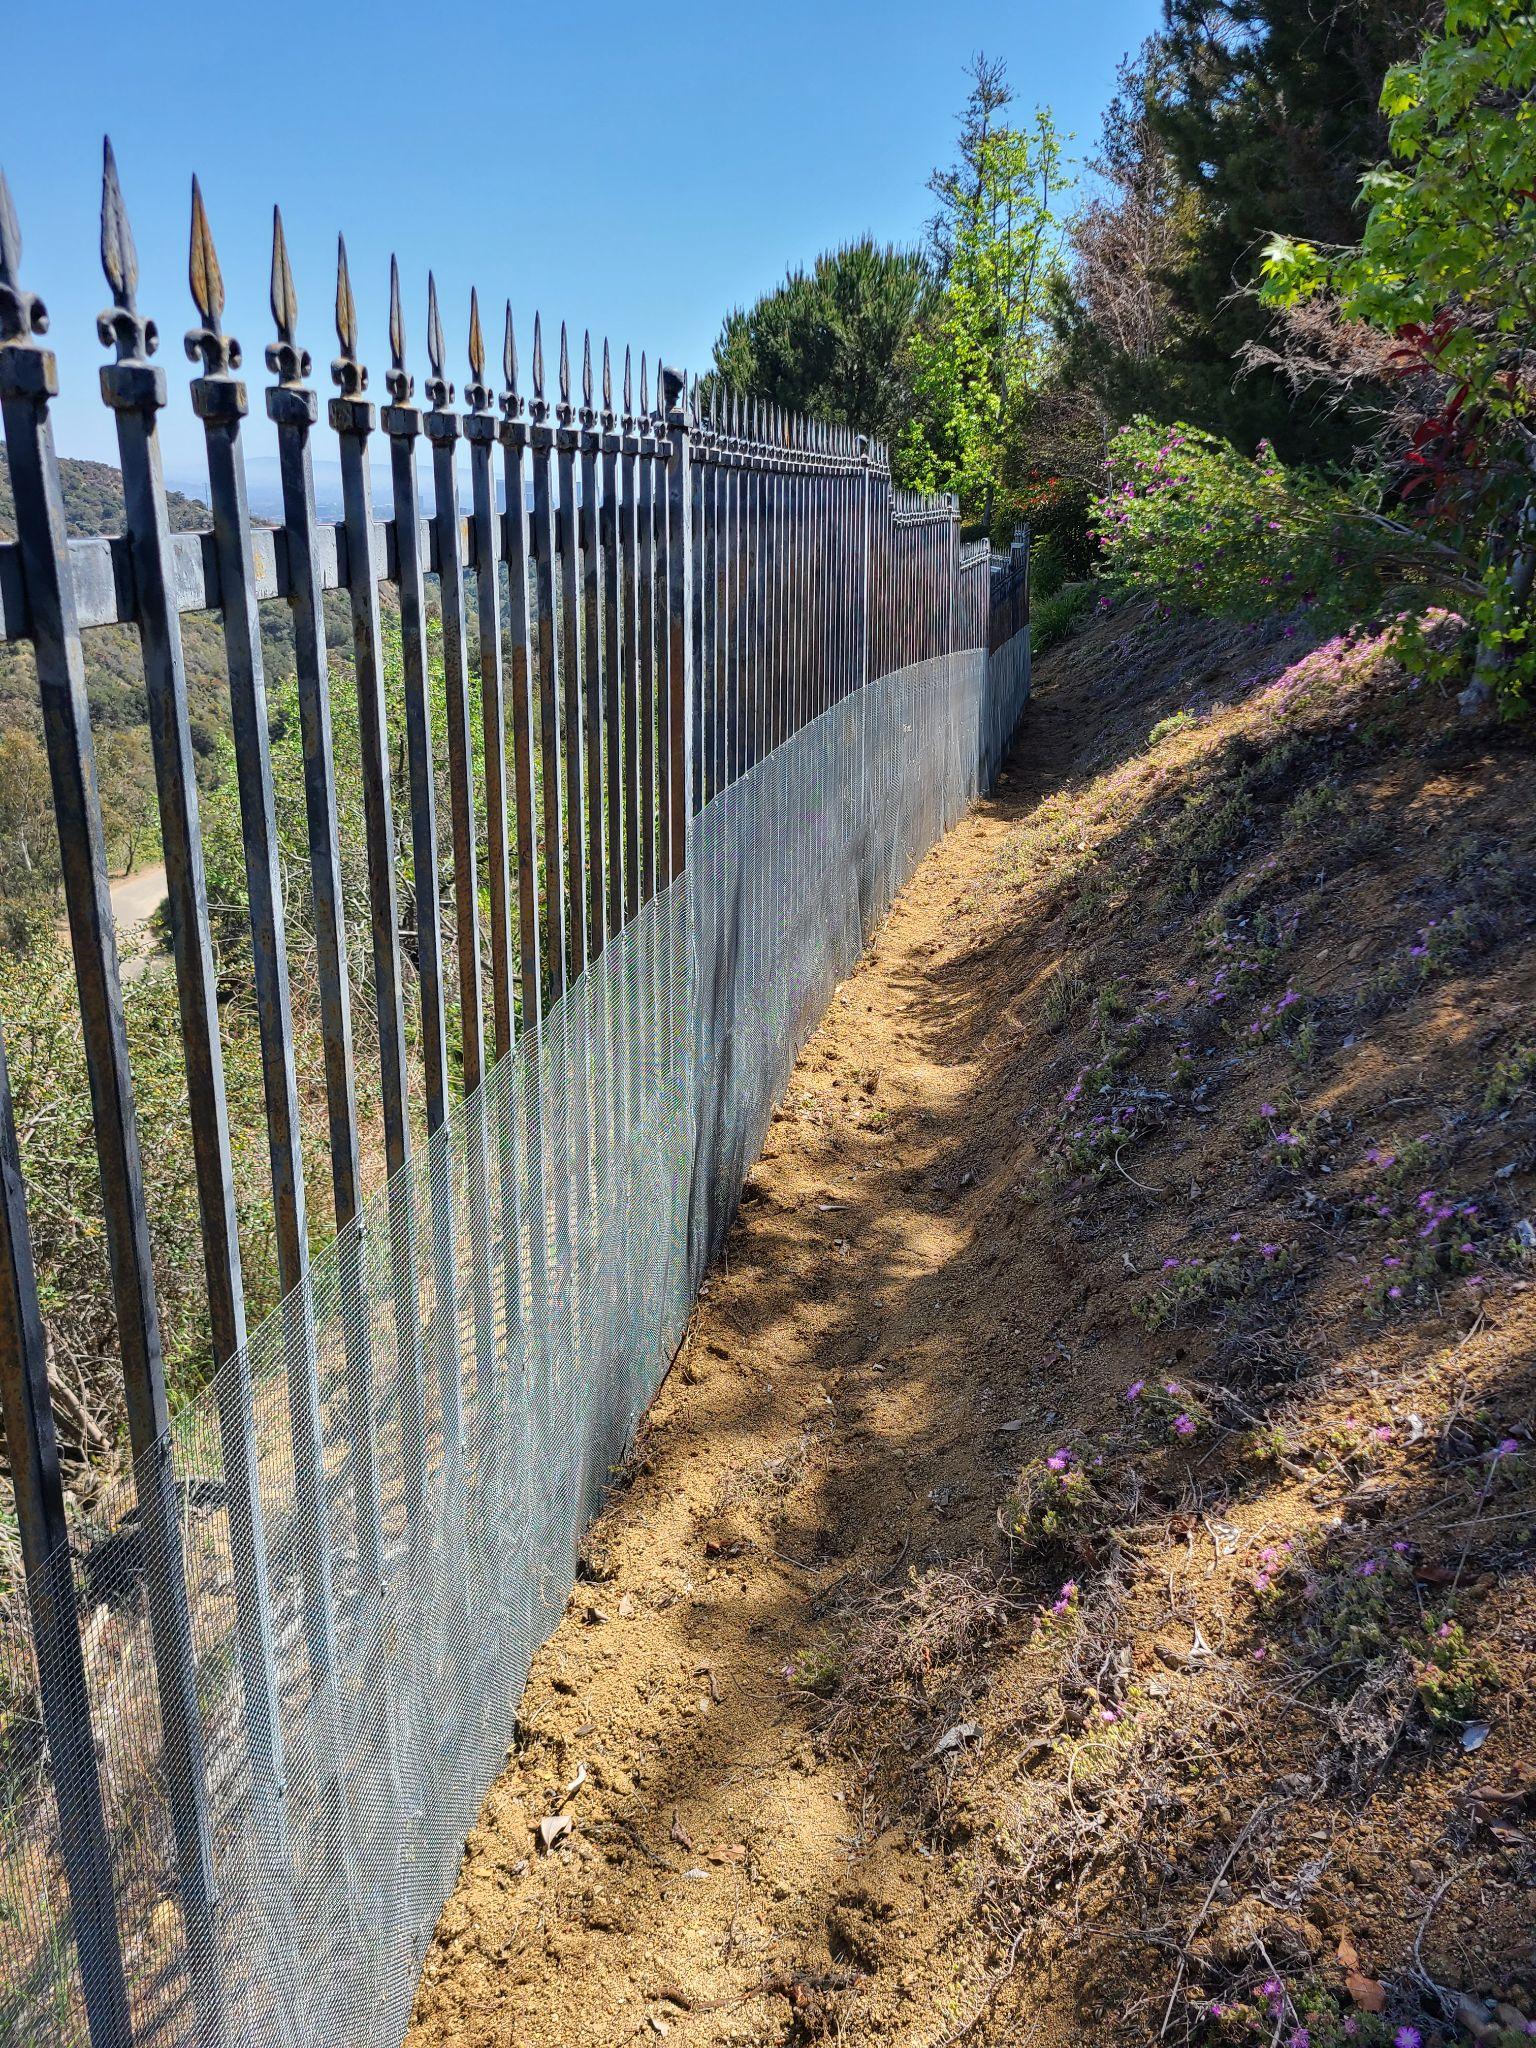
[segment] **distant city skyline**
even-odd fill
[[[503,299],[511,295],[526,363],[535,305],[543,309],[550,366],[563,315],[577,350],[584,325],[696,371],[707,366],[722,317],[825,248],[866,232],[903,243],[919,239],[931,208],[924,180],[952,155],[967,63],[979,48],[1006,61],[1023,117],[1049,103],[1079,156],[1092,148],[1119,59],[1157,25],[1157,0],[1081,0],[1073,7],[987,0],[951,12],[909,0],[830,5],[788,0],[770,18],[683,1],[665,12],[595,1],[565,36],[546,12],[504,7],[423,36],[423,12],[397,3],[273,27],[244,12],[226,34],[162,0],[126,9],[102,0],[67,0],[63,8],[24,10],[6,28],[7,69],[14,81],[0,148],[23,231],[23,281],[47,302],[63,386],[54,411],[60,452],[115,462],[113,422],[99,398],[95,316],[107,299],[97,256],[101,133],[111,132],[141,261],[140,306],[158,324],[171,397],[161,426],[168,468],[186,489],[204,470],[180,337],[193,320],[186,271],[190,173],[201,178],[252,398],[248,441],[253,457],[274,446],[262,399],[272,204],[281,203],[316,387],[328,395],[337,229],[346,232],[371,395],[382,398],[389,253],[401,259],[411,369],[424,379],[426,269],[436,269],[453,382],[463,385],[469,287],[477,284],[498,382]]]

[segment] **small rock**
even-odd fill
[[[980,1745],[983,1733],[980,1723],[972,1722],[961,1722],[946,1730],[930,1752],[931,1757],[936,1758],[956,1751],[970,1745]]]

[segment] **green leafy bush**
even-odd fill
[[[1360,244],[1340,251],[1281,235],[1266,248],[1264,298],[1280,310],[1331,298],[1340,317],[1396,338],[1396,368],[1410,397],[1402,409],[1401,498],[1407,517],[1461,568],[1470,588],[1463,604],[1479,644],[1468,709],[1496,694],[1511,709],[1525,697],[1536,669],[1536,491],[1530,457],[1536,402],[1531,339],[1536,308],[1536,124],[1531,118],[1536,57],[1529,0],[1450,0],[1442,26],[1414,63],[1393,66],[1381,92],[1392,160],[1367,172],[1361,188],[1369,210]]]
[[[1032,593],[1030,627],[1032,656],[1039,656],[1068,636],[1090,609],[1093,597],[1093,586],[1087,582],[1068,585],[1043,600]]]
[[[1404,584],[1427,582],[1428,566],[1416,559],[1413,539],[1340,485],[1304,468],[1287,468],[1265,443],[1251,461],[1226,442],[1186,423],[1162,426],[1140,416],[1115,435],[1107,455],[1107,484],[1094,506],[1094,519],[1107,574],[1127,593],[1153,596],[1187,609],[1243,621],[1305,608],[1321,623],[1342,623],[1374,616]]]

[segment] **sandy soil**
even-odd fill
[[[1482,1099],[1489,1067],[1531,1014],[1529,867],[1478,965],[1477,996],[1415,985],[1380,1023],[1354,1023],[1366,977],[1414,915],[1431,813],[1466,824],[1471,804],[1523,859],[1531,761],[1491,743],[1472,769],[1436,753],[1444,709],[1387,693],[1398,725],[1360,802],[1389,802],[1398,846],[1339,859],[1359,902],[1318,891],[1309,871],[1347,801],[1293,829],[1250,800],[1242,823],[1196,844],[1178,778],[1224,774],[1268,715],[1255,683],[1281,673],[1288,652],[1109,624],[1044,670],[1000,790],[928,857],[804,1051],[740,1216],[623,1480],[587,1545],[585,1576],[539,1660],[428,1959],[409,2044],[1392,2040],[1389,2023],[1457,2024],[1457,2002],[1484,1991],[1518,2018],[1532,1980],[1526,1494],[1491,1497],[1529,1448],[1535,1316],[1507,1220],[1530,1207],[1536,1143],[1456,1105]],[[1395,1259],[1333,1200],[1369,1140],[1428,1123],[1463,1149],[1434,1170],[1497,1187],[1480,1297],[1419,1284],[1414,1320],[1360,1286]],[[1398,1610],[1330,1639],[1320,1663],[1302,1561],[1325,1602],[1361,1568],[1399,1570],[1409,1628],[1436,1586],[1479,1642],[1496,1639],[1498,1709],[1473,1694],[1431,1723],[1394,1634]],[[1300,905],[1304,943],[1264,986],[1243,987],[1260,1032],[1214,1037],[1225,970],[1207,913],[1259,876]],[[1348,783],[1339,734],[1354,734],[1375,681],[1321,689],[1305,778]],[[1038,1489],[1074,1460],[1096,1505],[1082,1524],[1041,1522]],[[1260,1005],[1307,988],[1315,1039],[1298,1046]],[[1333,1650],[1344,1640],[1367,1676],[1338,1708]],[[1356,1722],[1388,1682],[1397,1687],[1374,1750]],[[1163,712],[1194,707],[1154,765],[1147,730]],[[1306,1132],[1305,1161],[1270,1157],[1277,1120]],[[1156,1426],[1126,1389],[1163,1374]],[[1106,1103],[1095,1124],[1063,1104],[1088,1084]],[[1210,872],[1169,880],[1191,846]]]

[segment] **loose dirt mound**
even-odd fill
[[[796,2043],[1295,2042],[1523,2035],[1532,2003],[1536,1469],[1536,1047],[1530,736],[1461,722],[1374,643],[1315,650],[1136,615],[1105,618],[1046,662],[1005,783],[923,865],[805,1052],[687,1342],[587,1550],[585,1577],[531,1677],[507,1771],[491,1792],[424,1970],[411,2044]]]

